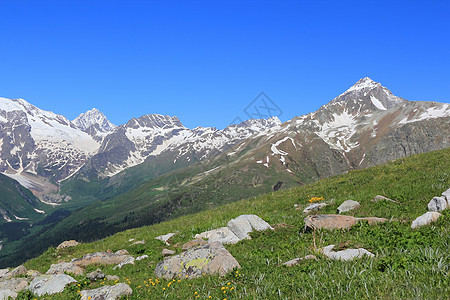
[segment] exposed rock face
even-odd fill
[[[303,210],[304,215],[305,214],[309,214],[313,212],[313,211],[317,211],[328,205],[325,203],[314,203],[312,204],[311,204]]]
[[[90,290],[81,290],[81,300],[115,300],[119,299],[123,296],[132,296],[132,290],[127,284],[123,283],[119,283],[113,286],[104,286],[96,289]]]
[[[336,251],[332,251],[335,245],[330,245],[321,249],[320,248],[320,252],[329,258],[335,260],[339,260],[348,261],[352,260],[356,258],[361,258],[365,255],[366,255],[370,257],[374,257],[374,254],[370,252],[363,248],[353,249],[348,249],[335,252]]]
[[[118,264],[128,261],[133,258],[132,256],[128,255],[124,255],[112,253],[102,252],[98,252],[94,253],[91,253],[84,256],[82,258],[74,259],[70,262],[77,266],[84,267],[88,265],[97,264],[101,265]]]
[[[45,274],[64,274],[65,272],[70,273],[77,275],[81,275],[84,274],[84,269],[79,266],[74,264],[75,263],[66,263],[62,262],[64,263],[52,264],[50,268]]]
[[[445,198],[443,197],[434,197],[428,204],[428,210],[431,211],[439,212],[444,210],[448,208],[448,204]]]
[[[80,243],[74,240],[68,240],[70,241],[65,241],[61,243],[57,246],[57,249],[63,249],[69,247],[74,247],[80,244]]]
[[[360,218],[356,218],[351,216],[341,215],[314,215],[312,216],[308,216],[304,219],[305,225],[305,230],[312,229],[310,230],[319,229],[330,229],[328,230],[337,229],[348,229],[355,225],[359,221],[367,221],[370,225],[380,223],[387,221],[387,219],[383,218],[372,217]]]
[[[428,212],[416,218],[412,223],[411,228],[414,229],[423,226],[431,224],[431,223],[436,221],[441,215],[439,212]]]
[[[22,275],[26,275],[27,273],[27,269],[22,265],[19,266],[12,270],[6,269],[0,270],[0,281],[9,279]]]
[[[223,247],[222,243],[216,241],[205,245],[195,247],[177,255],[169,257],[158,263],[155,269],[156,276],[162,278],[171,279],[177,276],[182,276],[179,278],[193,278],[201,276],[204,274],[217,274],[223,276],[234,268],[240,268],[240,266],[236,259]]]
[[[17,293],[27,288],[29,283],[29,279],[25,278],[13,278],[0,282],[0,290],[9,290]]]
[[[42,275],[32,280],[28,289],[34,294],[41,296],[46,295],[50,295],[62,292],[66,285],[77,281],[70,276],[63,274],[58,274],[56,275]]]
[[[360,207],[360,206],[359,202],[352,200],[345,200],[337,209],[338,213],[348,212],[348,211],[356,209]]]
[[[289,267],[297,265],[301,263],[302,261],[307,260],[316,260],[317,258],[316,256],[312,255],[307,255],[307,256],[300,258],[296,258],[291,260],[284,263],[282,264],[285,266]]]
[[[6,290],[0,290],[0,300],[7,300],[11,298],[15,300],[18,295],[19,294],[8,289],[4,289]]]

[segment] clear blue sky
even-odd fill
[[[450,102],[450,1],[219,1],[113,1],[46,1],[0,0],[0,97],[23,98],[40,108],[64,115],[70,119],[93,107],[100,108],[114,124],[123,124],[131,118],[151,113],[177,115],[186,127],[206,126],[225,127],[236,117],[245,118],[244,108],[263,90],[283,110],[282,121],[313,111],[337,96],[361,78],[367,76],[389,88],[397,95],[410,100]]]

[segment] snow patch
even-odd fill
[[[383,105],[377,98],[372,95],[371,94],[370,98],[372,102],[378,109],[383,110],[387,110]]]
[[[46,212],[42,210],[40,210],[36,208],[34,208],[35,211],[42,214],[45,214]]]

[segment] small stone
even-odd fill
[[[347,211],[353,210],[360,207],[360,206],[359,202],[352,200],[345,200],[337,209],[337,210],[339,214],[345,212],[349,212]]]
[[[185,251],[194,247],[197,246],[206,244],[207,242],[200,238],[197,238],[197,239],[190,241],[186,243],[182,246],[182,251]]]
[[[428,204],[428,210],[431,211],[439,212],[444,210],[447,209],[448,205],[448,204],[445,198],[443,197],[434,197]]]
[[[108,281],[113,281],[120,280],[119,276],[115,275],[107,275],[106,278]]]
[[[105,278],[105,274],[100,270],[102,269],[96,269],[96,270],[92,272],[87,274],[86,276],[90,281],[94,281]]]
[[[82,290],[80,294],[81,294],[81,300],[98,300],[102,299],[107,300],[114,300],[122,298],[124,296],[128,296],[132,295],[132,290],[127,284],[123,283],[119,283],[113,286],[104,286],[96,289],[88,290]]]
[[[386,197],[384,196],[378,195],[374,197],[371,201],[373,202],[386,201],[387,201],[399,204],[399,202]]]
[[[196,234],[194,238],[202,238],[207,239],[209,243],[210,242],[219,241],[224,244],[234,244],[240,241],[240,239],[227,227],[222,227],[220,228],[204,232],[200,234]]]
[[[331,259],[336,260],[348,261],[352,260],[356,258],[361,258],[365,255],[370,256],[368,257],[372,257],[376,256],[372,253],[363,248],[353,249],[348,249],[335,252],[336,251],[332,251],[335,245],[330,245],[328,246],[320,249],[319,251],[326,256]]]
[[[303,210],[304,215],[305,214],[308,214],[314,211],[317,211],[328,205],[325,203],[314,203],[312,204],[311,204]]]
[[[144,255],[136,257],[136,259],[134,260],[139,261],[145,259],[149,257],[148,255]]]
[[[131,244],[132,245],[139,245],[140,244],[145,245],[146,244],[145,240],[140,240],[142,241],[137,241]]]
[[[115,254],[120,255],[129,255],[129,252],[127,250],[123,249],[116,251]]]
[[[112,253],[104,252],[95,252],[97,253],[93,253],[87,254],[81,258],[73,259],[71,262],[76,265],[82,267],[83,267],[94,264],[103,265],[115,264],[119,264],[128,261],[133,258],[132,256],[128,255],[124,255]]]
[[[70,276],[65,274],[58,274],[54,275],[43,275],[39,276],[32,280],[28,289],[34,294],[41,296],[46,295],[50,295],[62,292],[64,290],[65,286],[72,283],[77,281]]]
[[[75,240],[68,240],[70,241],[65,241],[58,245],[57,248],[58,249],[63,249],[69,247],[73,247],[79,245],[80,243]]]
[[[135,265],[134,264],[135,258],[134,259],[131,255],[128,259],[120,263],[113,268],[113,270],[116,270],[117,268],[121,269],[124,265],[131,264]]]
[[[308,216],[304,219],[305,225],[305,230],[324,229],[332,230],[333,229],[348,229],[355,225],[358,221],[367,221],[371,225],[382,223],[387,221],[387,219],[374,217],[356,218],[352,216],[342,215],[314,215]]]
[[[175,254],[176,252],[172,250],[167,249],[163,249],[161,253],[161,255],[165,257],[165,256],[169,256]]]
[[[316,260],[317,258],[316,256],[312,255],[308,255],[302,258],[296,258],[291,260],[284,263],[282,264],[288,267],[294,266],[300,264],[302,261],[307,260],[312,260],[312,259]]]
[[[163,241],[168,247],[170,244],[168,242],[169,239],[175,235],[175,233],[170,233],[156,237],[155,238],[155,239]]]
[[[423,226],[428,225],[431,223],[436,221],[441,215],[439,212],[428,212],[416,218],[412,223],[411,228],[414,229]]]

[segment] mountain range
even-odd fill
[[[375,165],[406,156],[450,147],[450,105],[446,103],[415,101],[409,101],[396,96],[388,89],[366,77],[314,112],[281,123],[278,118],[251,120],[219,130],[212,127],[185,128],[177,117],[153,114],[131,119],[126,124],[115,126],[97,109],[90,110],[71,121],[60,115],[41,110],[21,99],[0,98],[0,172],[32,191],[40,201],[38,212],[32,207],[20,211],[3,208],[3,222],[16,216],[27,220],[14,219],[31,225],[49,218],[57,220],[60,232],[69,232],[79,239],[95,238],[87,233],[92,228],[98,228],[97,233],[109,234],[118,230],[148,224],[275,190],[283,189],[349,171]],[[54,229],[47,230],[48,234],[59,236]]]

